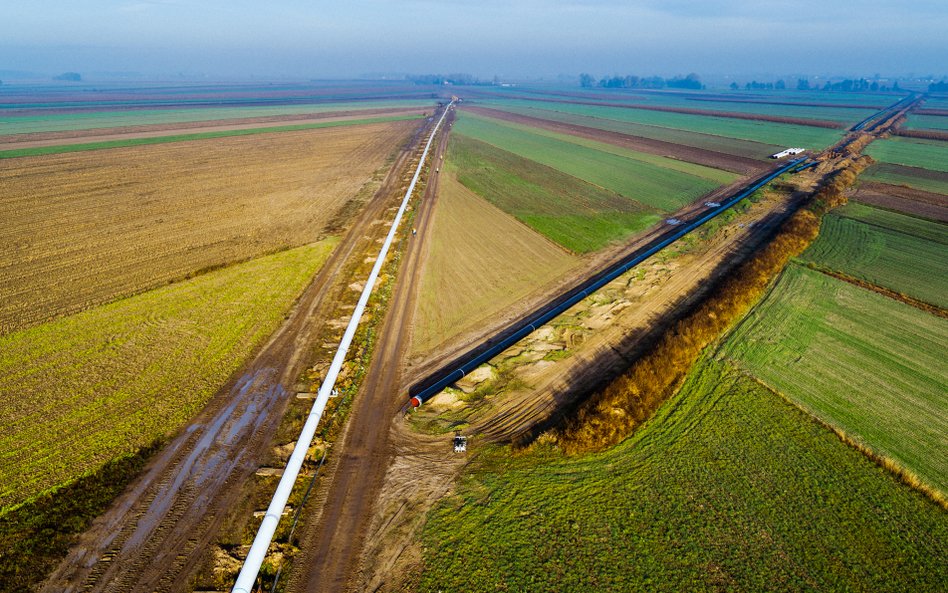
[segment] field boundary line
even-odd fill
[[[863,289],[873,292],[936,316],[948,319],[948,310],[893,290],[819,265],[813,262],[797,261],[799,265]]]

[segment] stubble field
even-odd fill
[[[333,231],[333,220],[357,206],[359,192],[369,184],[417,122],[406,121],[123,149],[0,161],[0,219],[6,221],[0,233],[0,332],[5,333],[169,283],[206,270],[317,241]]]

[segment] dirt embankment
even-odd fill
[[[315,124],[346,121],[377,117],[419,115],[432,110],[432,108],[419,107],[399,109],[375,109],[329,112],[318,114],[305,114],[188,122],[89,129],[81,130],[10,135],[0,136],[0,151],[40,147],[69,145],[96,142],[117,141],[144,138],[153,138],[178,135],[184,133],[188,134],[268,128],[278,124],[295,125]]]
[[[760,171],[768,166],[765,162],[749,158],[648,138],[528,116],[490,108],[465,106],[464,110],[475,114],[506,121],[611,144],[632,150],[654,154],[746,175],[751,175]]]

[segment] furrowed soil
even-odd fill
[[[186,132],[190,134],[216,131],[250,129],[270,127],[274,124],[287,123],[300,124],[333,122],[374,117],[408,115],[420,115],[431,108],[418,107],[398,109],[381,108],[358,110],[335,111],[317,114],[293,114],[203,121],[192,121],[160,124],[140,125],[7,135],[0,136],[0,151],[43,146],[53,146],[136,138],[159,137]]]
[[[0,161],[0,218],[6,222],[0,232],[0,332],[5,333],[169,283],[205,271],[287,248],[312,243],[336,231],[367,196],[362,194],[393,150],[418,123],[407,121],[151,146]]]
[[[411,328],[413,352],[420,353],[429,351],[451,337],[472,327],[523,297],[527,293],[561,275],[579,262],[577,258],[464,187],[449,173],[439,178],[439,204],[434,216],[428,248],[429,252],[420,286],[415,321]]]
[[[906,187],[874,182],[865,182],[860,185],[853,198],[854,200],[882,208],[901,212],[920,217],[943,222],[948,222],[948,196]]]

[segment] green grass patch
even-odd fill
[[[174,433],[198,411],[282,321],[285,312],[327,258],[338,240],[328,239],[318,243],[262,257],[41,325],[0,337],[0,400],[5,404],[0,426],[0,514],[95,472],[109,461],[134,453],[160,437]]]
[[[201,140],[269,133],[290,132],[353,125],[360,125],[417,119],[421,116],[407,115],[339,121],[232,130],[225,130],[188,134],[179,134],[155,137],[147,137],[86,143],[26,148],[0,151],[0,159],[45,155],[129,147],[176,142]]]
[[[919,130],[937,130],[948,131],[948,117],[931,115],[922,115],[910,113],[904,126],[908,129]]]
[[[473,115],[473,117],[508,127],[526,134],[534,134],[616,155],[622,157],[699,177],[722,185],[732,182],[738,178],[738,174],[702,165],[653,154],[637,151],[607,143],[567,134],[563,134],[539,128]]]
[[[898,137],[893,137],[879,141],[873,142],[864,151],[879,162],[891,163],[943,172],[948,172],[948,142],[944,142],[935,140],[913,139]]]
[[[522,101],[502,101],[497,104],[503,106],[532,108],[617,121],[664,127],[724,137],[735,138],[784,147],[799,146],[811,149],[821,149],[837,141],[844,132],[836,130],[791,124],[655,111],[630,108]]]
[[[948,577],[948,567],[942,560],[948,552],[948,526],[942,510],[895,479],[792,406],[722,361],[704,361],[695,366],[679,395],[665,405],[651,422],[622,444],[600,454],[567,458],[546,449],[513,456],[507,447],[485,450],[467,471],[456,492],[432,511],[423,534],[424,570],[415,589],[422,591],[743,591],[866,590],[876,591],[937,590]]]
[[[948,228],[944,224],[924,220],[859,204],[850,204],[824,218],[819,238],[802,256],[803,260],[877,285],[943,308],[948,308]]]
[[[462,184],[527,225],[573,252],[582,253],[598,250],[609,243],[645,229],[659,220],[658,212],[636,201],[486,143],[455,133],[451,137],[448,165],[455,171]]]
[[[860,179],[904,186],[943,195],[948,195],[948,174],[922,169],[886,163],[879,163],[873,165],[862,174]]]
[[[495,121],[466,114],[454,125],[456,133],[465,135],[558,170],[643,204],[665,211],[674,211],[720,185],[706,179],[646,162],[623,157],[613,153],[584,146],[501,124]]]
[[[733,332],[722,351],[743,367],[829,424],[838,427],[879,454],[891,458],[943,493],[948,492],[948,458],[943,454],[948,444],[948,368],[943,357],[948,348],[948,321],[895,300],[796,264],[789,267],[766,299]]]

